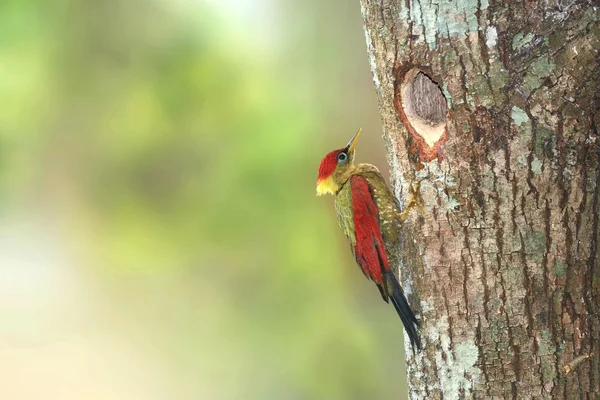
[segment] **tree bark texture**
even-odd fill
[[[399,0],[361,0],[369,58],[379,102],[392,177],[398,198],[405,199],[409,182],[422,176],[423,213],[411,215],[404,228],[404,237],[399,251],[401,280],[417,313],[421,315],[424,350],[417,354],[407,351],[409,398],[432,399],[494,398],[501,399],[600,399],[600,55],[600,4],[584,1]]]

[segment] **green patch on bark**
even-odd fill
[[[522,285],[523,279],[523,274],[522,269],[515,265],[509,263],[509,267],[501,273],[505,282],[505,287],[510,288],[518,287]],[[512,308],[510,304],[506,304],[505,307],[509,312]]]
[[[473,89],[475,92],[480,103],[485,107],[490,107],[494,105],[494,97],[489,85],[488,86],[487,77],[483,74],[478,74],[474,77],[473,84]]]
[[[506,334],[507,330],[506,324],[502,321],[498,320],[489,320],[489,327],[487,330],[486,335],[491,342],[498,343],[502,343],[502,336]],[[499,308],[500,304],[498,300],[494,306]]]
[[[541,366],[541,371],[544,382],[548,383],[552,381],[556,375],[555,370],[554,357],[546,356],[540,356]]]
[[[541,174],[541,163],[539,159],[534,157],[531,164],[531,169],[533,173],[538,175]]]
[[[449,210],[453,211],[457,209],[462,204],[454,197],[450,197],[448,200],[448,206]]]
[[[537,127],[535,130],[535,136],[534,149],[535,153],[538,158],[551,157],[554,155],[555,147],[555,138],[556,136],[554,132],[550,130],[543,127]]]
[[[483,0],[478,6],[478,0],[458,0],[454,1],[426,2],[420,3],[418,7],[410,7],[410,19],[417,22],[416,31],[421,28],[426,42],[431,50],[437,47],[437,38],[445,36],[450,37],[464,37],[470,32],[477,32],[479,27],[476,11],[479,9],[484,9],[488,7],[488,0]]]
[[[452,100],[449,92],[447,87],[447,83],[444,83],[443,88],[442,86],[442,91],[447,101],[447,104],[449,109],[452,108]]]
[[[501,89],[507,86],[510,82],[510,78],[508,72],[503,68],[501,63],[495,63],[490,66],[489,78],[492,85],[495,89]]]
[[[474,108],[475,106],[475,104],[473,96],[468,92],[467,92],[465,96],[465,98],[467,102],[470,106]]]
[[[473,343],[456,343],[454,350],[454,361],[450,367],[447,376],[448,379],[442,379],[442,385],[444,389],[444,393],[449,394],[449,398],[458,398],[462,390],[467,397],[472,389],[473,380],[481,373],[480,369],[476,365],[479,355],[479,348]],[[452,397],[453,393],[457,397]]]
[[[541,86],[546,78],[553,74],[555,69],[556,65],[547,58],[549,57],[541,57],[534,61],[530,66],[527,73],[524,77],[522,87],[523,92],[527,95],[531,94],[535,90]]]
[[[447,176],[444,180],[446,187],[455,187],[457,186],[456,179],[454,176]]]
[[[522,250],[519,236],[515,235],[505,235],[505,252],[510,253],[514,253],[518,252]]]
[[[520,108],[514,105],[511,111],[511,117],[515,123],[519,127],[524,123],[529,121],[529,118],[525,112]]]
[[[560,260],[557,260],[552,266],[552,271],[555,276],[559,277],[563,277],[565,274],[566,269],[566,265]]]
[[[513,50],[517,50],[521,48],[532,40],[534,36],[531,32],[526,35],[525,36],[523,32],[518,32],[513,38],[512,44],[512,48]]]
[[[546,55],[545,57],[541,57],[531,64],[529,72],[539,77],[546,77],[550,75],[554,72],[556,66],[553,62],[552,63]]]
[[[553,336],[551,332],[547,330],[542,330],[540,337],[538,338],[539,354],[541,356],[549,355],[553,355],[555,348],[553,341]]]
[[[462,369],[465,371],[475,366],[478,359],[479,349],[475,344],[471,343],[457,343],[455,346],[455,352],[456,360],[460,362]]]
[[[486,189],[486,190],[493,191],[494,189],[494,171],[492,170],[487,170],[483,172],[481,181],[482,185],[482,187]]]
[[[545,232],[539,231],[535,232],[532,232],[526,235],[524,239],[525,247],[525,253],[531,256],[533,261],[539,264],[542,260],[545,252],[546,244],[546,237]]]
[[[450,327],[447,317],[443,317],[428,329],[427,335],[431,343],[439,343],[433,348],[436,364],[441,367],[438,371],[438,375],[440,379],[440,386],[446,398],[452,399],[459,398],[461,394],[468,397],[473,389],[474,382],[478,381],[481,370],[477,367],[477,363],[479,355],[479,348],[472,342],[456,342],[453,344],[448,332]]]
[[[542,85],[542,80],[536,76],[531,74],[526,74],[523,79],[523,83],[521,86],[521,88],[523,92],[526,96],[528,96]]]

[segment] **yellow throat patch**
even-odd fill
[[[339,188],[339,186],[334,182],[333,177],[334,176],[329,176],[328,178],[319,180],[317,183],[317,195],[319,196],[330,193],[331,194],[335,194]]]

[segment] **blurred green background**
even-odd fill
[[[332,198],[315,197],[317,167],[324,153],[343,146],[360,126],[365,129],[358,147],[358,161],[368,161],[387,171],[376,98],[369,70],[359,2],[304,0],[77,0],[71,1],[3,0],[0,11],[0,399],[404,399],[405,395],[402,325],[392,307],[382,302],[376,288],[359,273],[335,218]]]

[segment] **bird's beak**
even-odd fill
[[[354,148],[358,138],[360,135],[362,131],[362,128],[360,128],[353,137],[350,141],[347,146],[348,152],[353,152],[354,150]]]

